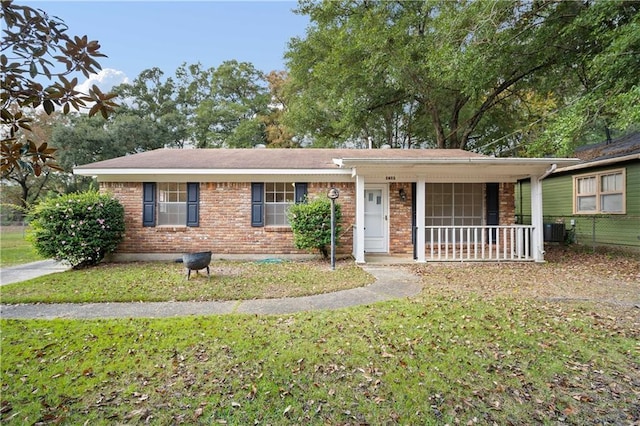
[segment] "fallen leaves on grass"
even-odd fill
[[[49,275],[24,282],[3,286],[3,303],[53,303],[132,302],[239,300],[306,296],[360,287],[372,283],[375,279],[352,262],[344,261],[338,263],[336,270],[330,270],[328,263],[315,261],[301,262],[283,262],[275,264],[262,264],[254,262],[215,261],[210,264],[211,279],[201,273],[192,273],[190,281],[185,280],[184,265],[173,263],[145,263],[141,262],[125,263],[108,263],[84,270],[70,271]]]
[[[552,260],[546,264],[443,264],[412,267],[422,275],[426,290],[416,297],[341,310],[310,312],[278,316],[235,315],[163,319],[75,320],[4,320],[2,331],[3,363],[1,417],[3,424],[81,423],[90,419],[96,423],[205,424],[558,424],[632,424],[640,422],[640,310],[624,303],[634,300],[636,262],[632,259],[584,258],[575,253],[577,265]],[[600,282],[615,275],[608,293],[599,290]],[[558,299],[576,301],[576,294],[588,303],[567,303]]]
[[[561,247],[549,249],[546,256],[547,264],[527,263],[443,263],[414,266],[413,271],[421,276],[427,292],[444,292],[450,294],[464,294],[471,293],[490,298],[503,297],[529,298],[545,300],[588,301],[626,306],[632,306],[640,303],[640,258],[632,256],[612,256],[605,253],[588,253]]]

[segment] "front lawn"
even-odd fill
[[[570,252],[550,255],[548,265],[445,264],[409,267],[423,277],[424,291],[416,297],[345,309],[265,316],[235,314],[164,319],[69,320],[1,320],[0,423],[9,425],[36,424],[226,424],[321,425],[406,424],[437,425],[514,424],[623,425],[640,424],[640,308],[640,259]],[[108,273],[84,276],[86,281],[108,280]],[[198,285],[207,279],[199,276],[192,284]],[[165,268],[151,274],[156,280]]]
[[[604,308],[598,306],[537,302],[527,300],[423,295],[411,300],[399,300],[337,311],[322,311],[280,316],[233,315],[166,319],[70,320],[2,320],[2,379],[1,423],[7,425],[38,424],[230,424],[234,425],[419,424],[632,424],[640,420],[640,327],[637,310]]]
[[[7,226],[1,228],[0,235],[0,268],[37,261],[42,259],[33,248],[32,244],[26,240],[26,228],[22,227]]]
[[[328,263],[316,261],[271,263],[215,261],[210,264],[211,278],[207,280],[206,271],[192,272],[190,280],[186,280],[185,268],[182,264],[161,262],[145,263],[107,263],[87,269],[61,272],[18,283],[2,286],[2,303],[61,303],[106,302],[239,300],[304,296],[363,286],[373,282],[373,277],[351,262],[339,262],[335,271],[331,271]]]

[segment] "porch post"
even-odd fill
[[[416,239],[417,262],[422,263],[426,263],[425,252],[425,209],[426,187],[426,183],[425,179],[418,179],[416,186]]]
[[[543,207],[542,186],[541,179],[536,176],[531,176],[531,222],[533,227],[532,238],[532,248],[534,261],[539,262],[544,262],[544,252],[543,229]]]
[[[365,218],[364,210],[365,204],[365,181],[364,176],[356,175],[356,216],[355,220],[356,232],[356,241],[354,241],[355,247],[355,259],[356,263],[365,263],[365,234],[364,230]]]

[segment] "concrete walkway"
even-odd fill
[[[69,266],[54,260],[50,259],[48,260],[38,261],[11,267],[0,269],[0,285],[3,285],[23,281],[56,272],[61,272],[69,269]]]
[[[237,301],[188,302],[114,303],[0,305],[0,317],[5,319],[12,318],[36,318],[43,319],[68,318],[153,318],[195,315],[214,315],[234,313],[259,314],[285,314],[304,311],[337,309],[394,299],[414,296],[422,290],[419,278],[402,269],[385,266],[364,266],[364,270],[373,275],[377,280],[369,286],[330,293],[296,298],[264,299]]]

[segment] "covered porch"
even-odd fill
[[[353,254],[357,263],[403,262],[484,261],[502,262],[509,261],[544,262],[541,181],[559,165],[575,164],[575,159],[537,159],[477,157],[466,158],[416,158],[399,160],[386,158],[343,158],[337,164],[341,167],[350,167],[356,184],[356,210],[353,240]],[[434,184],[451,185],[456,188],[466,184],[473,184],[482,188],[482,213],[474,218],[472,224],[459,220],[465,213],[451,207],[448,223],[438,223],[427,210],[434,201],[428,190],[433,192]],[[515,224],[515,217],[505,217],[505,213],[491,212],[485,208],[489,198],[488,186],[500,183],[513,183],[524,177],[531,179],[532,224],[528,225]],[[411,231],[408,237],[413,252],[393,252],[389,237],[399,225],[408,226]],[[378,191],[373,198],[380,207],[380,243],[372,249],[369,235],[372,224],[379,226],[371,217],[372,190]],[[411,185],[410,201],[403,186],[399,192],[399,197],[411,205],[411,215],[393,205],[395,188],[402,183]],[[462,200],[467,194],[460,190],[461,194],[455,194]]]
[[[496,262],[509,261],[535,261],[532,245],[533,225],[511,225],[509,226],[428,226],[424,228],[426,238],[424,262],[468,261],[492,261]],[[384,264],[393,264],[414,263],[418,260],[416,254],[408,255],[369,253],[365,253],[365,263]]]

